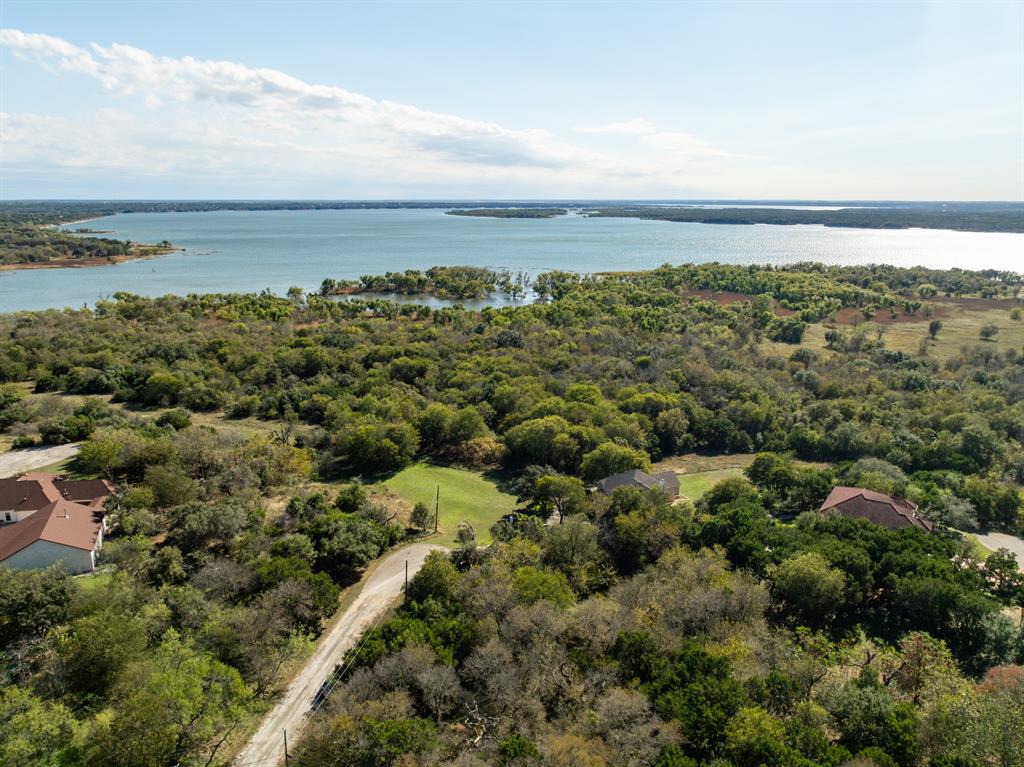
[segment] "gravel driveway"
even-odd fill
[[[430,544],[415,544],[396,551],[384,558],[362,585],[361,591],[343,616],[321,640],[314,655],[293,681],[283,697],[267,715],[259,729],[234,761],[234,765],[257,765],[261,767],[275,767],[284,757],[282,732],[288,731],[289,752],[297,741],[313,698],[344,655],[360,636],[398,597],[403,587],[407,561],[410,577],[419,570],[428,554],[443,547]]]
[[[53,464],[71,457],[78,453],[80,446],[76,443],[47,447],[38,447],[15,450],[0,454],[0,479],[14,476],[33,469]]]

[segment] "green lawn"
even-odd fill
[[[975,536],[969,533],[963,533],[965,539],[970,548],[971,551],[977,559],[984,561],[992,552]]]
[[[652,471],[672,471],[676,473],[680,483],[680,496],[694,502],[720,481],[731,478],[744,476],[743,471],[752,463],[757,454],[752,453],[742,453],[711,455],[691,454],[673,456],[654,464]],[[824,468],[829,464],[792,459],[795,466],[805,467]]]
[[[89,575],[80,576],[76,579],[82,590],[88,593],[103,589],[111,582],[113,575],[112,570],[104,569],[95,572]]]
[[[436,541],[447,544],[454,543],[459,523],[465,521],[473,526],[478,542],[485,543],[490,541],[489,529],[499,518],[513,510],[516,505],[515,497],[500,491],[494,482],[476,472],[422,463],[417,463],[388,479],[382,484],[412,504],[422,501],[433,510],[436,491],[440,488],[439,536]]]
[[[680,495],[694,502],[719,482],[729,478],[743,476],[743,469],[736,467],[678,475],[680,486]]]

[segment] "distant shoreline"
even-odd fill
[[[826,201],[746,201],[717,202],[713,201],[629,203],[575,201],[557,202],[430,202],[234,201],[84,203],[0,203],[0,213],[50,219],[45,225],[53,228],[92,221],[121,214],[230,211],[247,212],[336,210],[438,210],[453,216],[530,219],[553,219],[575,210],[585,218],[633,218],[681,223],[748,225],[760,224],[784,226],[801,224],[850,229],[881,230],[919,229],[986,233],[1024,233],[1024,203],[903,203],[859,201],[828,208],[821,207]],[[697,207],[701,205],[714,205],[723,207]]]

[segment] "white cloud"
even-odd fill
[[[165,57],[125,44],[79,46],[58,37],[0,29],[0,45],[18,58],[34,61],[55,72],[70,72],[93,78],[115,97],[116,111],[100,110],[88,119],[25,113],[3,115],[3,162],[7,176],[48,171],[58,180],[62,169],[109,171],[150,177],[159,174],[319,180],[346,184],[394,182],[448,184],[453,188],[470,188],[475,181],[539,195],[560,193],[573,195],[670,194],[715,180],[705,161],[729,157],[708,143],[686,133],[662,131],[641,118],[579,131],[591,134],[623,134],[634,142],[631,151],[610,153],[562,139],[544,129],[510,129],[494,123],[424,110],[414,106],[380,100],[336,86],[309,83],[282,72],[234,62]]]
[[[653,133],[657,130],[653,124],[648,121],[641,118],[634,118],[629,120],[598,126],[583,126],[575,129],[580,132],[595,134],[607,134],[614,133],[643,135]]]

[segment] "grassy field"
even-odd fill
[[[718,470],[699,472],[678,475],[680,486],[680,496],[694,502],[719,482],[729,478],[742,476],[742,468],[729,468]]]
[[[490,539],[488,531],[495,521],[515,508],[516,498],[500,491],[495,483],[479,473],[465,470],[422,463],[417,463],[388,479],[383,484],[410,504],[422,501],[433,509],[436,491],[440,488],[439,534],[436,539],[440,544],[453,544],[459,523],[465,521],[473,526],[478,542],[487,543]]]
[[[730,478],[743,476],[743,470],[752,463],[756,455],[752,453],[739,453],[735,454],[711,455],[688,454],[669,458],[657,463],[653,467],[652,471],[674,471],[680,479],[680,496],[694,502],[720,481]],[[794,459],[794,465],[821,468],[827,465],[823,463],[813,463]]]
[[[1010,300],[967,299],[945,299],[936,301],[937,317],[944,324],[935,340],[929,342],[929,354],[942,362],[954,356],[965,346],[981,345],[1002,352],[1024,345],[1024,320],[1013,320],[1009,315],[1017,303]],[[930,319],[923,317],[919,320],[881,323],[886,349],[916,354],[923,339],[927,338]],[[825,335],[827,328],[824,324],[819,323],[808,326],[801,345],[827,355],[833,353],[825,347]],[[788,357],[797,346],[778,342],[766,341],[760,344],[761,351],[769,355]],[[994,324],[1000,330],[993,341],[981,341],[979,334],[981,327],[987,324]],[[873,334],[878,326],[875,322],[864,322],[860,326]],[[850,324],[840,323],[841,329],[850,332],[853,328]]]
[[[930,354],[940,360],[945,360],[957,354],[962,347],[980,345],[1003,352],[1011,348],[1020,348],[1024,343],[1024,321],[1010,319],[1010,307],[1003,308],[971,309],[959,304],[950,303],[947,314],[941,318],[943,326],[934,342],[929,342]],[[928,320],[918,323],[899,323],[887,327],[885,336],[886,348],[909,353],[916,353],[921,340],[927,336]],[[982,341],[979,336],[980,327],[990,323],[995,325],[1000,329],[994,341]]]

